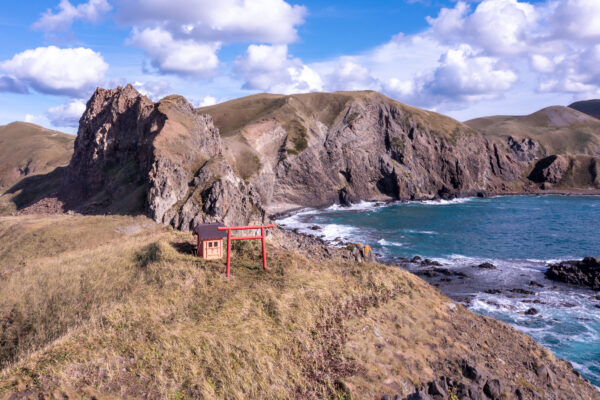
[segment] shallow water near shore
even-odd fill
[[[305,210],[278,220],[285,227],[320,237],[335,244],[349,241],[369,244],[380,257],[389,262],[395,262],[420,275],[448,295],[476,312],[499,319],[528,334],[559,356],[572,362],[575,368],[594,384],[600,387],[600,297],[600,293],[546,280],[543,274],[548,262],[600,255],[600,196],[550,196],[503,196],[491,198],[470,198],[447,201],[433,201],[398,203],[388,205],[364,202],[349,208],[335,206],[322,210]],[[403,263],[398,257],[412,257],[416,255],[438,261],[446,271],[422,274],[433,268],[414,263]],[[484,262],[494,263],[497,269],[483,269],[476,266]],[[537,315],[524,314],[531,308],[536,308]]]

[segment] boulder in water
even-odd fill
[[[586,257],[580,261],[575,260],[562,262],[550,265],[545,274],[546,278],[557,281],[591,288],[594,290],[600,290],[600,261],[595,257]]]
[[[483,269],[497,269],[497,267],[495,265],[488,262],[485,262],[480,264],[476,267]]]

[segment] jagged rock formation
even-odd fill
[[[545,183],[556,184],[560,182],[569,165],[569,161],[564,156],[558,155],[552,155],[537,162],[529,176],[529,179],[537,183]]]
[[[341,203],[379,199],[416,199],[457,196],[484,191],[500,191],[514,189],[520,178],[520,164],[517,159],[487,140],[474,130],[448,117],[404,105],[375,92],[357,92],[317,93],[287,96],[257,95],[201,109],[198,112],[211,114],[227,143],[225,154],[240,174],[254,184],[267,208],[279,210],[302,206],[321,206],[337,202]],[[256,159],[252,171],[247,164],[236,166],[236,159]]]
[[[138,93],[132,86],[110,90],[96,89],[81,119],[73,157],[65,174],[63,190],[70,202],[80,209],[110,212],[126,212],[144,211],[156,221],[186,230],[198,222],[219,220],[228,223],[239,223],[262,219],[262,208],[254,190],[237,177],[222,156],[221,139],[209,116],[197,114],[191,104],[181,96],[170,96],[156,103]]]

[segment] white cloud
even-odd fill
[[[216,53],[220,46],[220,43],[198,43],[190,39],[180,40],[174,39],[171,33],[161,28],[147,28],[141,31],[134,29],[130,43],[141,48],[150,56],[152,65],[161,73],[199,76],[202,77],[209,77],[213,76],[219,63]]]
[[[323,83],[320,75],[297,58],[292,58],[288,56],[286,45],[250,45],[247,49],[246,55],[237,58],[235,62],[235,69],[245,80],[244,87],[245,89],[266,91],[285,94],[303,92],[307,92],[323,90]]]
[[[207,95],[209,96],[205,96],[197,105],[196,103],[196,107],[204,107],[213,105],[217,103],[217,99],[214,97]]]
[[[531,55],[531,63],[534,70],[538,72],[545,73],[549,73],[554,71],[555,66],[554,62],[547,57],[542,55],[536,54]]]
[[[29,123],[38,124],[36,125],[46,126],[46,127],[50,125],[50,123],[48,119],[45,115],[35,114],[26,114],[24,118],[24,121]]]
[[[297,37],[296,26],[303,23],[306,10],[304,6],[291,5],[282,0],[221,0],[217,1],[209,0],[120,0],[117,13],[120,20],[125,23],[140,27],[160,27],[170,32],[178,39],[194,39],[200,42],[247,42],[288,43],[295,41]]]
[[[556,3],[558,4],[551,19],[554,29],[559,37],[568,37],[573,39],[594,40],[600,39],[600,1],[596,0],[563,0]]]
[[[111,10],[111,7],[107,0],[89,0],[88,2],[80,4],[76,6],[72,5],[69,0],[61,0],[58,6],[58,12],[53,12],[50,8],[31,26],[35,29],[48,32],[63,31],[69,29],[73,22],[77,19],[92,22],[98,22],[104,14]]]
[[[109,65],[104,61],[101,55],[88,48],[60,48],[53,46],[48,46],[24,51],[15,55],[9,60],[0,62],[0,69],[39,92],[50,94],[62,94],[83,97],[104,81],[104,75]]]
[[[142,82],[137,81],[132,84],[141,94],[146,96],[153,100],[153,101],[157,101],[169,94],[171,88],[169,82],[165,80],[160,80],[156,81],[152,81]]]
[[[375,90],[379,90],[380,85],[379,81],[372,76],[368,68],[361,65],[354,61],[341,59],[334,67],[334,71],[325,77],[326,85],[326,90],[332,91],[341,90],[364,90],[368,89]]]
[[[86,108],[84,100],[76,99],[71,102],[54,107],[48,109],[46,113],[48,119],[54,127],[79,127],[79,121]]]
[[[490,57],[480,56],[471,48],[467,45],[462,45],[457,49],[448,50],[440,59],[440,64],[429,81],[424,84],[424,88],[433,95],[448,98],[460,98],[465,99],[482,97],[494,97],[510,88],[512,84],[516,82],[517,76],[514,72],[505,66],[501,66],[497,59]]]
[[[535,34],[537,27],[538,14],[534,6],[528,3],[515,0],[485,0],[478,4],[473,13],[469,14],[469,8],[465,2],[460,2],[452,9],[442,9],[437,18],[426,18],[437,38],[442,41],[454,44],[467,43],[471,45],[476,45],[488,53],[494,55],[501,54],[508,55],[521,53],[527,51],[529,42]]]

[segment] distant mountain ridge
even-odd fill
[[[588,100],[575,102],[569,105],[569,107],[596,118],[600,119],[600,99],[591,99],[593,100]]]

